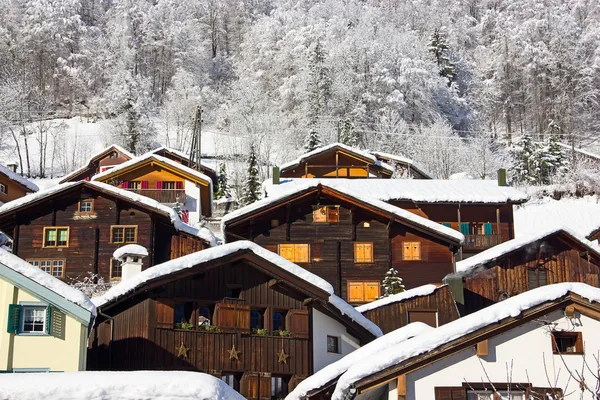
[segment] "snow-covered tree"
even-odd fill
[[[449,86],[453,82],[454,76],[454,68],[448,56],[449,47],[447,43],[445,35],[440,30],[436,28],[430,38],[430,41],[428,46],[429,50],[434,56],[438,66],[440,75],[446,78]]]
[[[397,270],[391,267],[386,273],[382,282],[383,293],[381,297],[384,298],[395,294],[400,293],[405,291],[405,287],[402,282],[402,278],[400,278]]]
[[[359,142],[359,137],[354,125],[351,120],[347,118],[343,120],[341,124],[339,141],[342,143],[352,147],[356,147]]]
[[[538,152],[537,154],[537,147],[529,134],[525,133],[519,139],[512,147],[511,152],[513,159],[513,164],[511,172],[511,178],[513,182],[521,184],[528,184],[536,182],[538,172],[537,169],[538,163],[536,160],[536,156],[540,157]]]
[[[243,205],[248,205],[260,199],[260,183],[258,173],[258,166],[255,148],[254,144],[251,144],[250,147],[247,164],[248,163],[246,179],[244,184],[242,202]]]
[[[229,183],[227,174],[226,165],[225,163],[221,163],[219,167],[218,180],[218,188],[214,195],[215,199],[226,198],[231,198],[231,192],[230,194],[231,189]]]
[[[318,148],[322,145],[322,142],[319,134],[316,130],[312,129],[306,137],[303,149],[306,152],[310,152]]]

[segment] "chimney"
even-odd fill
[[[273,172],[272,177],[273,175],[272,182],[275,186],[276,185],[280,184],[280,171],[279,167],[273,167],[272,172]]]
[[[498,170],[498,176],[497,174],[498,180],[498,186],[504,187],[507,186],[506,171],[506,169],[502,168]]]
[[[113,257],[121,264],[122,271],[121,280],[123,281],[127,280],[140,273],[142,269],[143,258],[148,256],[148,252],[143,246],[132,244],[126,245],[119,248],[113,253]]]

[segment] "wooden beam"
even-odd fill
[[[486,339],[482,341],[477,343],[477,355],[481,357],[482,356],[486,356],[489,354],[488,343],[488,339]]]
[[[405,400],[406,398],[406,391],[407,393],[406,386],[406,374],[403,374],[398,376],[397,381],[397,390],[398,400]]]
[[[496,208],[496,216],[497,230],[497,234],[501,239],[501,234],[500,217],[500,209],[498,208]]]
[[[286,206],[286,241],[290,241],[291,233],[291,203],[288,203]]]

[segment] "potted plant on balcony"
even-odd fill
[[[252,334],[258,335],[261,336],[267,336],[268,332],[266,329],[258,328],[253,328],[252,330]]]
[[[281,329],[273,332],[274,337],[275,336],[288,337],[292,336],[290,332],[286,330],[281,330]]]

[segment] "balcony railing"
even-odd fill
[[[185,202],[185,189],[125,189],[132,192],[138,194],[148,197],[157,201],[160,203],[174,203],[178,202],[183,203]]]
[[[465,237],[465,241],[462,248],[474,250],[482,249],[486,249],[501,243],[501,235],[492,235],[466,234]]]

